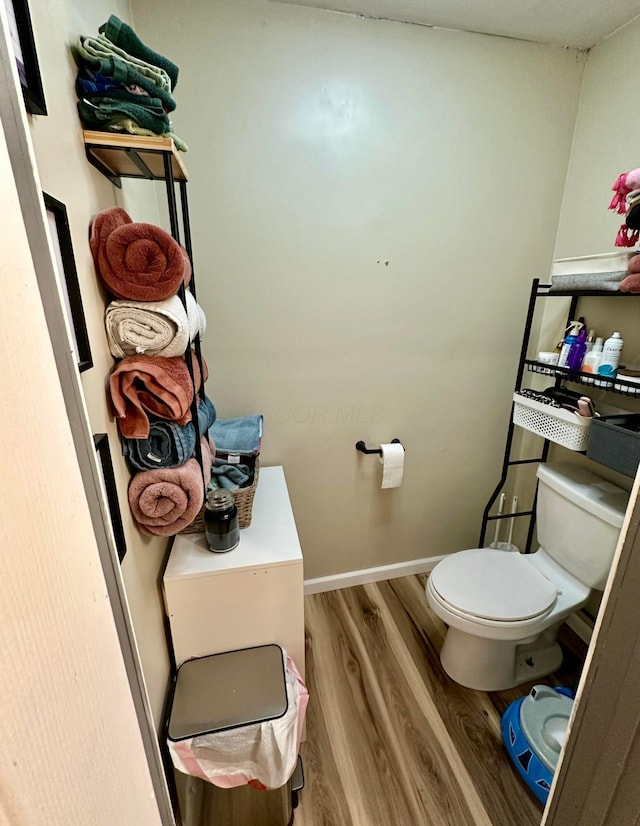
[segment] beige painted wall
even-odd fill
[[[636,92],[636,69],[640,70],[640,21],[636,21],[593,49],[588,58],[559,225],[556,252],[558,257],[593,254],[613,250],[616,234],[623,217],[607,209],[612,195],[611,186],[620,173],[640,166],[640,149],[637,141],[640,113],[631,103]],[[625,340],[623,360],[630,367],[640,366],[640,336],[636,336],[639,298],[621,302],[601,302],[593,311],[595,321],[600,321],[605,336],[615,329],[620,330]]]
[[[175,128],[187,141],[198,296],[210,317],[204,351],[211,370],[210,392],[222,416],[265,413],[264,464],[284,464],[304,552],[306,578],[451,552],[476,543],[482,509],[498,475],[530,279],[550,262],[584,62],[577,52],[503,39],[371,20],[254,0],[170,3],[166,0],[133,0],[139,33],[181,66]],[[399,436],[407,447],[405,480],[401,490],[380,491],[378,461],[355,452],[355,441],[384,442]]]
[[[629,102],[636,92],[635,69],[640,69],[640,21],[636,21],[592,49],[587,60],[558,230],[555,257],[565,257],[603,253],[615,250],[615,237],[623,217],[607,209],[612,195],[611,186],[621,172],[640,166],[640,152],[636,138],[636,123],[640,128],[640,114]],[[625,341],[622,361],[631,368],[640,368],[640,337],[637,333],[637,320],[640,309],[640,298],[584,300],[581,305],[590,327],[595,327],[596,333],[606,338],[614,330],[620,330]],[[635,412],[640,411],[640,402],[626,397],[602,393],[594,394],[597,401]],[[629,488],[632,480],[583,459],[592,469]],[[553,455],[560,458],[561,449],[554,449]]]
[[[636,90],[636,69],[640,69],[638,46],[640,42],[640,20],[637,20],[591,50],[587,62],[559,225],[556,253],[559,257],[593,254],[615,249],[614,242],[622,217],[607,209],[612,195],[611,186],[619,173],[640,166],[640,153],[636,138],[636,125],[640,125],[640,113],[630,103]]]
[[[607,209],[612,194],[610,188],[619,173],[640,166],[636,124],[640,125],[640,114],[631,103],[636,93],[635,70],[640,67],[640,21],[636,21],[591,50],[587,63],[559,225],[556,252],[557,258],[613,251],[616,233],[622,218]],[[566,782],[566,794],[554,798],[547,822],[566,822],[567,812],[574,823],[621,823],[636,816],[623,809],[633,798],[628,786],[618,796],[599,785],[611,775],[628,783],[627,776],[637,780],[632,761],[638,751],[610,733],[635,731],[629,704],[617,701],[626,686],[624,678],[615,673],[615,662],[624,662],[635,686],[632,669],[627,666],[635,661],[628,640],[633,638],[633,622],[624,625],[624,611],[635,602],[632,596],[628,601],[617,591],[633,580],[633,562],[619,568],[617,574],[628,579],[610,583],[609,611],[599,618],[602,650],[593,652],[595,659],[607,655],[614,660],[611,664],[600,658],[597,671],[586,676],[591,693],[578,707],[574,731],[559,769],[558,788]],[[589,301],[584,307],[605,333],[618,328],[625,338],[623,359],[630,367],[640,363],[640,339],[637,322],[640,298]],[[639,403],[626,398],[608,395],[602,397],[636,413],[640,408]],[[623,722],[617,727],[602,709],[598,701],[607,703],[607,711],[622,709]],[[631,480],[592,464],[593,469],[629,486]],[[607,761],[609,755],[607,733],[620,759]],[[588,765],[595,768],[592,776],[581,758],[588,754]],[[628,514],[630,537],[634,534],[633,516]],[[597,811],[594,800],[607,802],[602,811]],[[598,739],[597,757],[590,746]],[[575,763],[575,774],[564,771]],[[621,547],[618,554],[625,553],[630,549]],[[604,694],[596,694],[605,683]],[[597,605],[593,600],[590,606],[592,612]],[[612,595],[616,599],[614,613]],[[591,731],[592,743],[587,743]]]
[[[0,421],[5,440],[1,463],[3,486],[0,502],[0,665],[2,672],[0,731],[0,823],[39,826],[110,826],[115,823],[154,826],[160,822],[147,765],[76,456],[3,133],[0,128],[0,187],[3,217],[0,223],[1,273],[5,291],[0,307],[0,348],[3,377],[0,408]]]
[[[158,211],[154,185],[143,182],[125,182],[124,192],[119,191],[87,162],[84,152],[74,90],[75,66],[67,47],[80,34],[94,34],[112,12],[124,19],[131,19],[127,0],[110,3],[105,0],[90,0],[80,3],[69,0],[52,0],[46,3],[31,3],[31,12],[49,116],[30,118],[31,132],[43,189],[66,204],[94,365],[81,376],[93,432],[108,432],[128,550],[122,566],[128,600],[155,722],[160,726],[169,670],[164,630],[161,598],[158,584],[167,548],[166,540],[143,537],[135,527],[129,512],[126,491],[130,475],[121,456],[116,427],[107,405],[106,384],[113,362],[107,347],[103,323],[105,296],[98,284],[88,244],[88,228],[91,217],[101,210],[118,203],[126,208],[135,220],[158,221]]]

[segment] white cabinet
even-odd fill
[[[222,554],[209,552],[204,534],[181,534],[176,536],[163,578],[165,603],[177,666],[189,658],[274,642],[286,649],[304,677],[304,640],[303,559],[282,466],[262,468],[253,505],[252,525],[241,531],[240,545],[232,551]]]

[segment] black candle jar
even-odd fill
[[[204,512],[205,533],[209,549],[214,552],[223,553],[233,550],[239,544],[240,534],[237,509],[232,493],[225,489],[216,489],[208,492]]]

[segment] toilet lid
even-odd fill
[[[477,617],[491,620],[512,621],[531,619],[547,612],[554,603],[557,595],[556,587],[547,579],[519,553],[490,549],[472,549],[453,554],[437,564],[430,575],[431,584],[442,600],[458,610]]]

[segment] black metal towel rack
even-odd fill
[[[159,138],[137,138],[137,136],[95,132],[84,130],[86,156],[89,162],[118,187],[122,187],[121,177],[161,181],[165,183],[171,235],[180,245],[181,241],[176,182],[179,190],[184,246],[190,261],[192,273],[189,285],[193,298],[197,300],[196,292],[187,187],[188,181],[187,173],[171,140]],[[185,361],[194,389],[191,407],[192,423],[196,434],[195,457],[199,465],[203,467],[200,437],[198,412],[199,399],[205,395],[203,364],[199,332],[193,340],[193,348],[200,373],[200,384],[196,384],[190,345],[185,352]],[[177,294],[186,310],[185,285],[181,284]],[[208,483],[203,480],[205,497]],[[109,167],[106,158],[113,164],[113,168]]]

